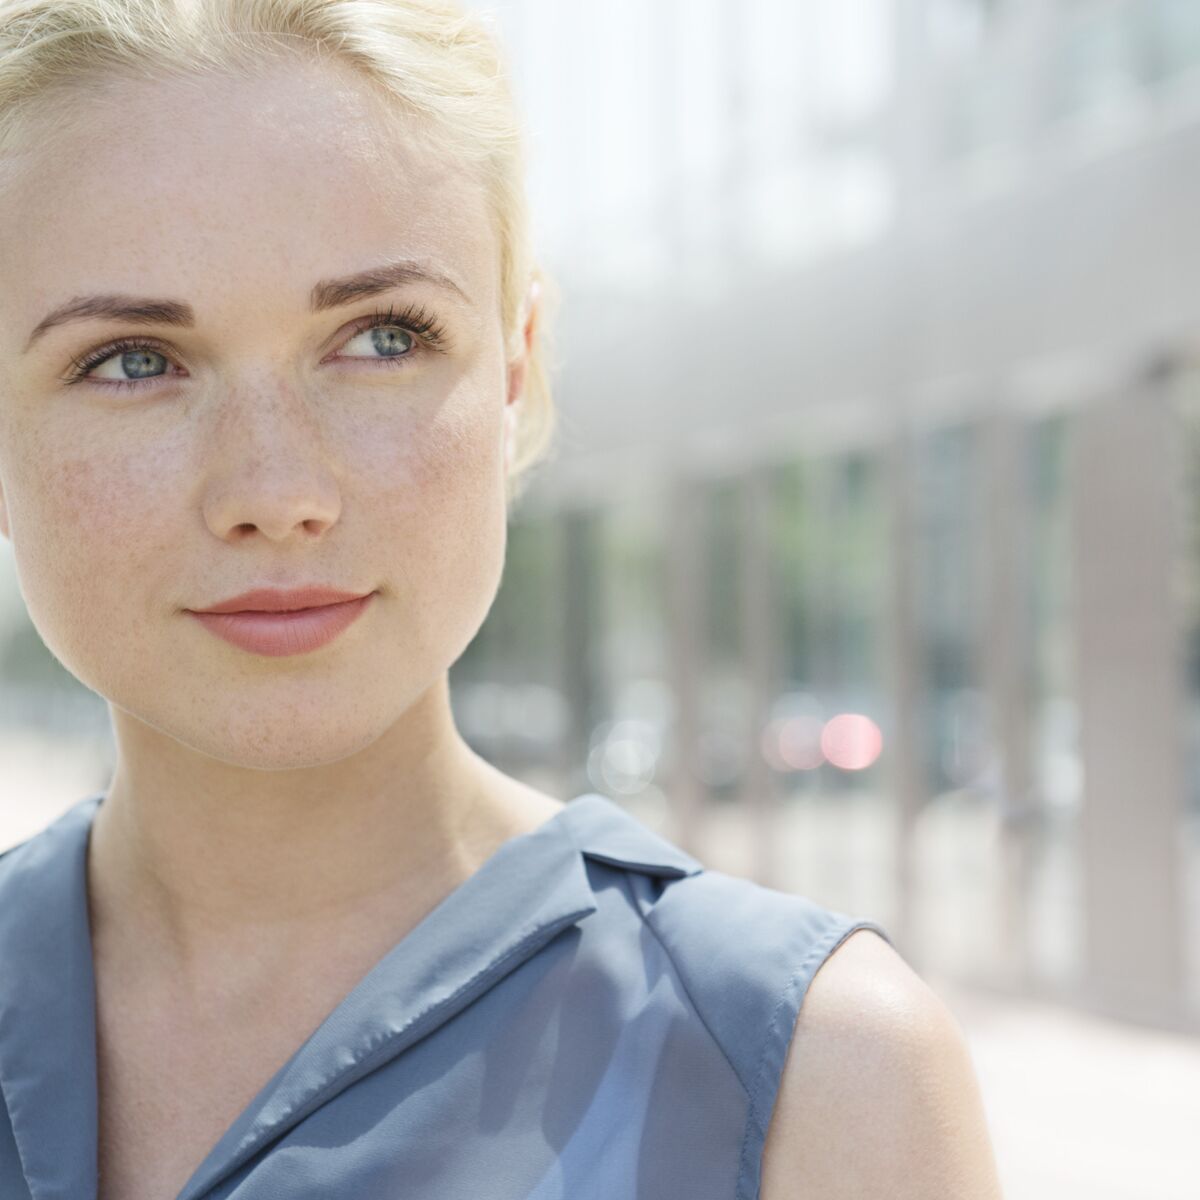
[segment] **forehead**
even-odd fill
[[[395,108],[345,66],[297,60],[244,75],[157,81],[111,81],[70,111],[67,123],[42,145],[34,140],[0,197],[5,235],[0,237],[0,278],[20,283],[0,290],[33,312],[77,292],[104,290],[194,295],[198,309],[224,292],[269,286],[276,296],[291,295],[306,306],[313,281],[402,256],[430,262],[458,281],[478,306],[488,307],[498,280],[497,250],[484,187],[459,160],[424,136],[430,128]]]

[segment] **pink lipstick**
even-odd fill
[[[211,632],[244,650],[268,656],[285,656],[313,651],[332,641],[364,612],[375,593],[360,594],[316,586],[286,590],[266,588],[249,591],[202,610],[186,610]]]

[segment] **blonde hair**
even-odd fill
[[[487,189],[500,251],[500,315],[507,357],[521,350],[527,297],[536,283],[541,300],[521,399],[506,493],[510,507],[524,489],[530,467],[549,454],[556,423],[550,385],[550,319],[559,299],[558,288],[535,260],[525,184],[524,154],[517,111],[501,50],[484,23],[450,0],[0,0],[0,167],[9,171],[27,149],[28,134],[35,129],[42,151],[58,131],[68,129],[80,97],[114,79],[190,78],[252,67],[278,50],[298,50],[350,66],[391,101],[398,113],[426,119],[433,141],[462,158]]]

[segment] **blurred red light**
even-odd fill
[[[820,745],[826,759],[833,765],[844,770],[860,770],[870,766],[878,759],[882,748],[882,734],[877,724],[864,714],[844,713],[833,717],[825,724],[820,737]]]

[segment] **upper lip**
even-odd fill
[[[260,588],[247,591],[208,607],[189,610],[204,613],[230,613],[244,611],[277,612],[290,611],[344,602],[360,598],[370,593],[359,593],[318,585],[313,585],[292,589]]]

